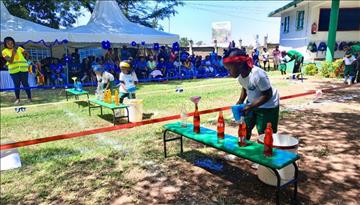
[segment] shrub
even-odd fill
[[[327,63],[329,62],[324,61],[321,63],[321,67],[320,74],[324,77],[329,78],[334,78],[339,76],[343,74],[344,69],[343,65],[343,61],[342,59],[338,59],[331,63]]]
[[[316,65],[314,64],[307,64],[304,68],[304,70],[305,74],[310,75],[314,75],[318,73],[318,69]]]
[[[327,78],[331,76],[330,75],[331,63],[324,61],[321,63],[321,68],[320,73],[322,76]]]
[[[344,68],[343,59],[338,59],[333,62],[333,66],[335,70],[334,69],[334,73],[336,77],[343,76],[344,70]]]

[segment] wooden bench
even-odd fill
[[[113,114],[113,123],[115,126],[116,119],[127,118],[127,122],[129,123],[129,113],[128,106],[123,104],[117,105],[114,104],[116,103],[108,104],[110,103],[105,103],[104,101],[96,99],[91,99],[88,101],[89,109],[89,116],[91,116],[91,109],[98,108],[100,108],[101,112],[101,115],[103,115],[103,110],[102,108],[104,107],[112,110]],[[126,111],[127,115],[120,116],[116,116],[114,111],[118,109],[126,109]]]
[[[65,92],[66,96],[66,100],[68,101],[68,97],[72,95],[75,96],[76,101],[77,100],[79,100],[79,96],[83,95],[87,95],[87,99],[89,99],[89,94],[88,92],[83,90],[81,91],[74,90],[76,89],[74,88],[70,89],[66,89]]]
[[[164,153],[165,159],[167,156],[166,147],[166,143],[170,141],[176,140],[180,140],[180,144],[181,154],[183,151],[183,137],[196,141],[203,144],[236,156],[259,164],[269,168],[274,172],[277,178],[277,182],[276,203],[279,204],[279,199],[280,189],[289,185],[293,183],[294,187],[293,200],[296,201],[297,195],[298,169],[295,162],[300,158],[297,154],[290,152],[277,149],[273,149],[273,157],[265,157],[263,154],[263,145],[252,141],[247,141],[248,145],[246,147],[242,147],[238,146],[238,138],[234,136],[229,135],[225,135],[225,139],[218,139],[216,131],[202,127],[199,134],[193,133],[193,124],[188,124],[187,127],[182,127],[180,122],[163,125],[164,127],[163,139],[164,145]],[[281,184],[281,178],[277,169],[281,169],[292,163],[295,169],[294,179],[291,180],[282,185]],[[180,135],[177,137],[167,138],[167,133],[170,132]]]

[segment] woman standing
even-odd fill
[[[23,48],[19,47],[15,47],[15,40],[11,37],[6,37],[4,40],[4,47],[5,47],[2,51],[2,56],[6,59],[7,63],[6,64],[7,66],[15,87],[15,93],[16,99],[15,104],[19,104],[20,102],[20,84],[22,84],[25,89],[26,93],[27,93],[28,101],[31,102],[31,93],[29,88],[28,77],[28,68],[29,66],[25,57],[25,56],[28,57],[28,54]]]
[[[275,70],[278,70],[280,64],[281,58],[281,51],[279,50],[279,46],[276,46],[274,50],[272,51],[273,59],[274,66]]]

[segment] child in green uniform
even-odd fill
[[[241,94],[237,104],[242,104],[247,97],[246,105],[243,111],[248,114],[245,117],[245,122],[247,126],[247,139],[250,139],[252,129],[256,126],[259,134],[264,134],[265,129],[268,122],[272,123],[272,128],[275,134],[277,131],[279,112],[279,95],[277,89],[273,88],[265,71],[258,67],[253,65],[252,59],[242,50],[235,48],[233,48],[225,54],[223,61],[225,67],[229,72],[230,76],[236,78],[242,88]]]
[[[286,75],[286,67],[287,69],[286,62],[286,57],[285,59],[286,55],[286,52],[284,51],[282,52],[281,53],[281,57],[279,59],[280,64],[279,65],[279,70],[281,71],[281,75]]]

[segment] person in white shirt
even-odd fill
[[[268,71],[270,71],[269,55],[270,55],[267,49],[268,48],[263,48],[262,59],[264,66],[265,67],[263,67],[266,72],[266,64],[268,67]]]
[[[275,134],[277,130],[279,115],[279,95],[277,90],[271,86],[268,76],[264,70],[254,65],[252,59],[242,49],[235,48],[228,51],[225,55],[223,60],[225,68],[229,71],[230,76],[237,79],[242,89],[240,97],[237,104],[243,104],[246,98],[247,99],[245,107],[243,111],[245,114],[245,122],[247,126],[247,139],[250,139],[252,129],[256,126],[259,134],[263,134],[268,122],[272,123],[272,128]]]
[[[114,81],[114,76],[110,73],[104,70],[103,66],[99,64],[95,64],[93,65],[92,65],[94,72],[95,72],[98,84],[98,85],[102,85],[103,90],[111,89],[110,90],[112,91],[113,90],[115,86]]]
[[[122,61],[119,66],[121,70],[120,77],[119,75],[120,84],[119,88],[120,98],[120,103],[122,104],[125,98],[127,97],[130,99],[134,99],[136,98],[135,94],[136,88],[137,82],[138,84],[138,79],[135,72],[131,72],[131,67],[129,61]]]
[[[347,82],[349,85],[354,82],[353,81],[355,74],[354,61],[355,63],[356,59],[352,54],[351,51],[347,51],[343,59],[345,67],[344,72],[344,81],[345,85]]]

